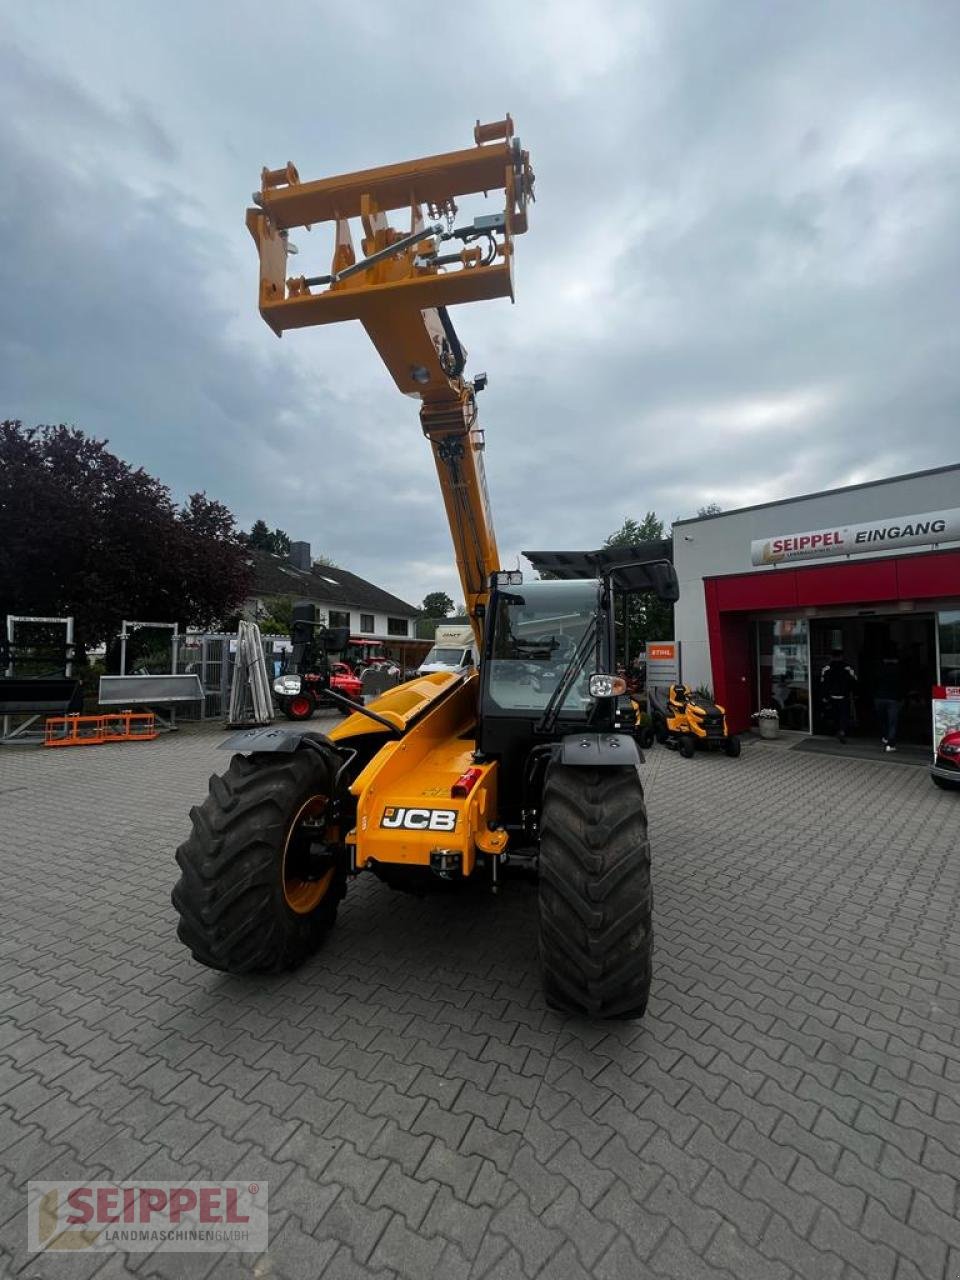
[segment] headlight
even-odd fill
[[[291,695],[299,693],[301,689],[301,681],[299,676],[282,676],[274,681],[273,690],[281,695]]]
[[[596,698],[619,696],[626,692],[626,681],[621,677],[600,673],[596,673],[589,678],[589,692],[591,697]]]
[[[946,755],[960,755],[960,745],[944,743],[939,748],[939,753]]]

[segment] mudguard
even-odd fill
[[[628,734],[606,733],[584,733],[564,737],[561,741],[561,764],[577,767],[638,767],[643,760],[643,756],[632,736]]]
[[[241,731],[231,735],[219,744],[219,749],[242,753],[263,753],[280,752],[291,753],[303,746],[309,746],[311,740],[335,747],[325,735],[307,732],[303,733],[282,727],[266,726]]]

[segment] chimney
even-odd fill
[[[291,543],[289,557],[289,561],[295,568],[309,572],[312,567],[311,554],[311,550],[309,542],[301,541],[295,541]]]

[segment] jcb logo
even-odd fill
[[[396,807],[387,806],[384,811],[380,824],[382,828],[393,829],[403,829],[419,831],[434,831],[451,832],[456,830],[457,810]]]

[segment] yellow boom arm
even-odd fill
[[[286,329],[359,319],[401,391],[421,398],[421,425],[432,446],[465,599],[479,642],[490,574],[500,568],[483,465],[483,435],[477,424],[476,395],[486,380],[463,378],[466,356],[445,309],[459,303],[513,295],[512,267],[514,236],[527,230],[527,206],[533,195],[533,173],[508,115],[504,120],[475,127],[473,148],[302,184],[295,166],[262,171],[261,186],[245,219],[260,255],[259,312],[278,336]],[[289,229],[327,222],[333,223],[333,252],[329,274],[288,277]],[[504,190],[505,210],[457,226],[457,197]],[[402,231],[388,225],[387,213],[404,210],[410,226]],[[354,248],[350,220],[359,217],[362,225],[359,258]]]

